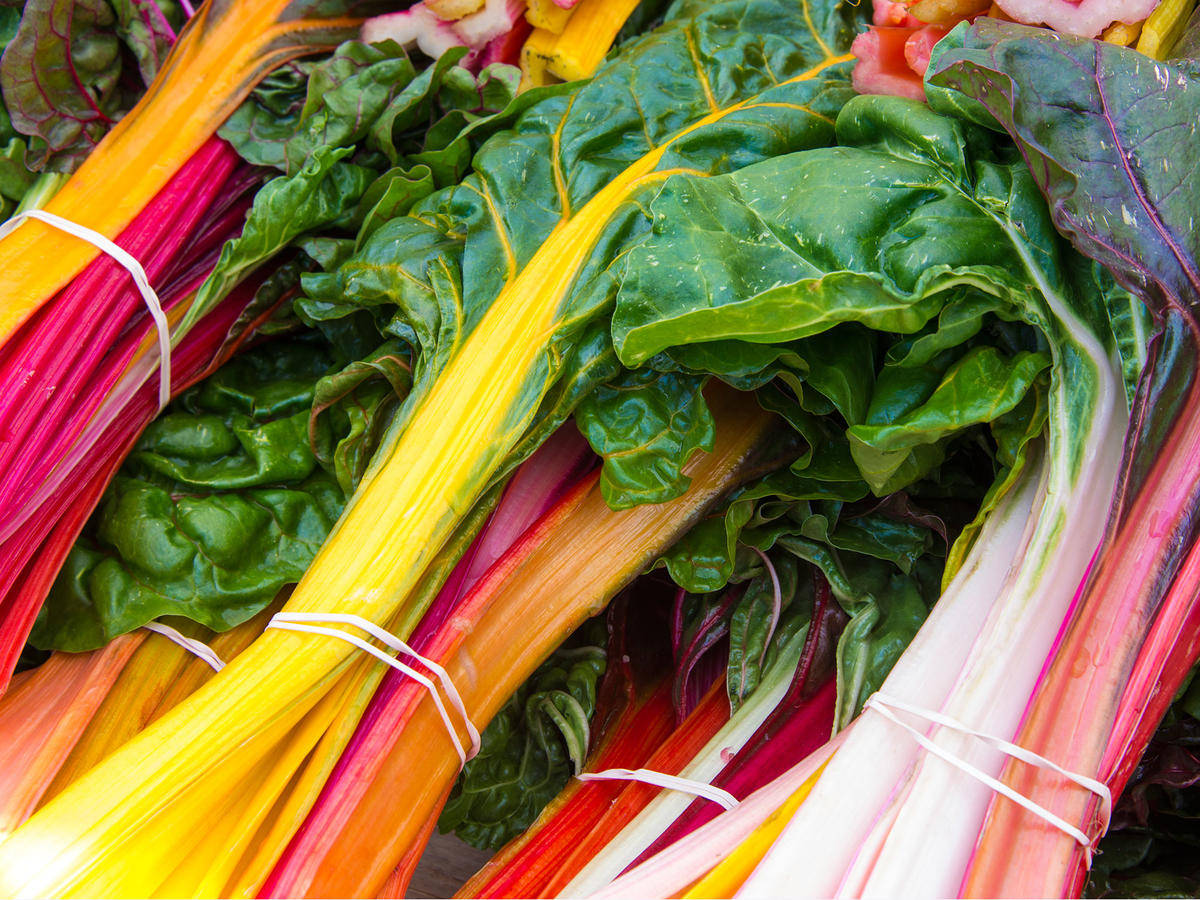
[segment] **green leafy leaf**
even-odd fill
[[[593,621],[538,668],[502,708],[483,733],[480,753],[466,764],[437,823],[441,832],[453,831],[472,846],[495,850],[529,826],[549,801],[560,792],[572,774],[580,772],[590,743],[589,723],[595,710],[598,681],[606,669],[606,656],[602,644],[603,628]],[[579,645],[588,638],[601,638],[601,645]]]
[[[681,469],[696,450],[711,450],[714,437],[714,423],[702,396],[703,378],[644,370],[628,372],[595,390],[580,403],[575,416],[576,423],[595,451],[604,459],[600,485],[603,497],[611,508],[621,509],[645,503],[661,503],[681,495],[691,483]]]

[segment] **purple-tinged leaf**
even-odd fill
[[[187,18],[185,12],[179,4],[168,0],[111,0],[118,19],[117,32],[136,59],[142,80],[147,86],[152,81],[177,37],[177,32]]]
[[[70,171],[88,154],[119,116],[120,43],[113,29],[116,20],[112,9],[105,0],[30,0],[25,4],[19,29],[0,60],[0,89],[16,130],[26,135],[42,139],[31,153],[30,167]]]
[[[1194,60],[1155,61],[1131,49],[1100,42],[1072,38],[985,18],[948,36],[931,61],[929,80],[934,86],[953,89],[980,103],[1017,142],[1050,205],[1055,224],[1083,254],[1108,266],[1125,286],[1139,295],[1160,315],[1167,305],[1184,304],[1190,309],[1200,302],[1200,182],[1194,176],[1200,168],[1200,63]]]

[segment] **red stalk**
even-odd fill
[[[578,835],[569,847],[571,851],[539,896],[558,897],[563,889],[591,860],[608,843],[661,793],[661,788],[630,781],[622,787],[603,816],[586,834]],[[641,767],[673,776],[682,771],[729,720],[730,714],[723,677],[718,677],[692,712],[657,749]]]

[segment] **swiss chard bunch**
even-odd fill
[[[345,43],[324,61],[298,62],[270,77],[235,114],[221,132],[248,161],[286,170],[258,190],[240,236],[227,243],[191,310],[196,318],[264,264],[276,267],[259,292],[263,305],[280,307],[258,332],[271,339],[187,393],[145,434],[65,565],[31,636],[36,646],[76,651],[95,647],[160,615],[184,615],[221,631],[242,621],[269,603],[281,586],[299,581],[356,486],[411,383],[411,349],[366,311],[334,318],[304,314],[306,303],[292,304],[301,274],[339,262],[383,223],[458,175],[481,140],[534,98],[516,98],[517,71],[496,65],[475,76],[455,64],[459,49],[420,71],[396,44]]]

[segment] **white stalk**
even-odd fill
[[[916,761],[919,749],[902,729],[877,715],[860,716],[843,733],[843,743],[828,764],[814,788],[738,896],[832,896],[888,800]],[[972,553],[933,609],[927,621],[889,674],[883,689],[914,704],[937,708],[944,702],[985,619],[997,586],[1016,572],[1011,553]],[[1016,550],[1025,543],[1036,501],[1041,497],[1041,467],[1031,460],[1029,468],[984,524],[976,545]]]
[[[1012,740],[1043,665],[1103,534],[1120,465],[1127,411],[1118,368],[1091,331],[1047,283],[1036,265],[1024,260],[1074,355],[1068,362],[1057,352],[1051,407],[1048,451],[1041,467],[1040,488],[1026,512],[1027,527],[1018,542],[997,534],[982,533],[970,555],[975,564],[956,578],[885,683],[884,692],[914,705],[944,714],[997,737]],[[816,788],[738,895],[749,897],[777,896],[782,892],[807,896],[871,896],[944,897],[956,894],[992,795],[991,789],[946,762],[924,753],[901,727],[868,710],[853,726],[855,732],[831,761]],[[1001,753],[967,737],[916,720],[915,725],[940,746],[991,776],[998,775],[1005,761]],[[1069,407],[1090,383],[1086,418]],[[1000,563],[1009,568],[1005,577],[977,577],[982,567],[992,571]],[[1033,479],[1027,474],[1021,493],[1029,492]]]

